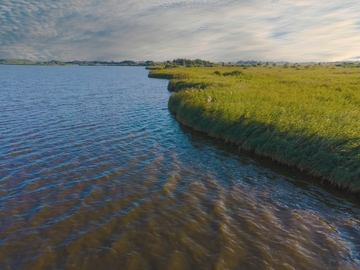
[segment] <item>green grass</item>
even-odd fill
[[[325,180],[339,187],[355,192],[360,192],[360,68],[352,67],[320,66],[297,66],[282,67],[228,67],[188,68],[182,67],[151,70],[148,77],[170,79],[168,89],[174,91],[169,100],[169,108],[183,124],[213,136],[238,145],[242,148],[294,167]]]

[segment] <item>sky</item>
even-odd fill
[[[178,58],[201,59],[217,62],[221,61],[234,62],[241,60],[304,62],[310,61],[321,62],[353,60],[360,60],[360,0],[192,0],[0,0],[0,59],[9,58],[49,61],[54,59],[62,61],[81,60],[101,60],[112,61],[132,60],[139,61],[144,60],[164,61]]]

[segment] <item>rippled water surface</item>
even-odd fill
[[[356,196],[349,196],[319,185],[299,173],[239,151],[234,147],[209,138],[179,125],[167,109],[169,94],[166,89],[167,81],[147,78],[147,71],[140,67],[76,67],[0,66],[0,269],[360,269],[360,211]]]

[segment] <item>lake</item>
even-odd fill
[[[168,81],[147,78],[148,71],[142,67],[16,66],[0,66],[0,269],[360,269],[360,204],[358,195],[347,194],[321,184],[291,168],[284,167],[189,129],[179,124],[166,107],[170,94],[166,89]]]

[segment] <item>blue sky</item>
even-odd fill
[[[221,1],[207,0],[52,0],[0,0],[0,58],[18,58],[34,60],[113,60],[118,61],[127,59],[136,60],[171,60],[177,58],[199,58],[212,61],[230,61],[247,60],[303,62],[308,61],[336,61],[360,59],[360,0],[225,0]]]

